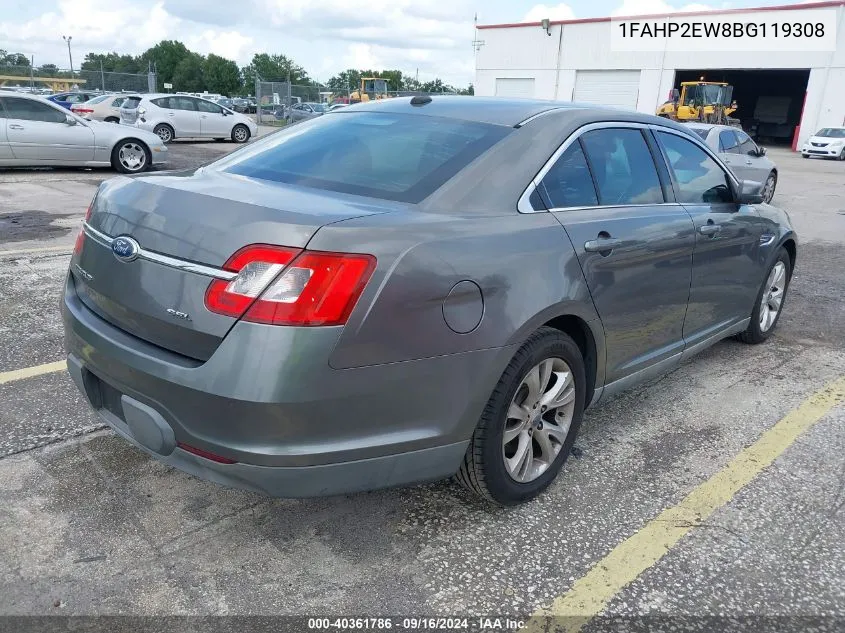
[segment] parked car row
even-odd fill
[[[168,149],[157,135],[144,130],[83,118],[53,101],[40,96],[17,93],[0,93],[0,167],[46,166],[111,167],[122,173],[138,173],[167,162]]]

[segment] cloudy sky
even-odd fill
[[[460,87],[473,80],[473,16],[477,13],[480,24],[539,20],[544,17],[563,19],[728,7],[736,8],[787,3],[782,0],[702,0],[705,4],[671,0],[573,0],[561,5],[553,0],[544,5],[531,0],[87,0],[0,0],[0,49],[34,55],[36,64],[53,63],[65,69],[68,65],[67,49],[61,35],[71,35],[75,67],[87,51],[139,53],[162,39],[179,39],[192,49],[205,54],[212,52],[246,64],[255,52],[281,53],[291,56],[321,82],[344,68],[399,68],[411,74],[418,69],[421,81],[438,76]]]

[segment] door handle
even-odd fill
[[[749,159],[746,160],[746,165],[752,165],[752,161]]]
[[[622,245],[623,241],[617,238],[613,238],[609,237],[599,237],[598,239],[585,242],[584,247],[585,251],[590,252],[603,252],[612,251],[613,249]]]
[[[703,235],[715,235],[721,231],[721,225],[714,224],[709,221],[708,223],[698,228],[699,232]]]
[[[24,127],[20,125],[14,124],[10,124],[8,129],[22,130],[25,128]]]
[[[171,112],[167,114],[172,117],[173,116],[175,116],[175,113],[174,112]]]

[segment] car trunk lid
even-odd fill
[[[355,217],[394,210],[397,204],[253,180],[248,178],[200,170],[196,172],[115,179],[104,184],[93,203],[84,243],[71,262],[71,271],[78,296],[86,306],[108,322],[148,342],[200,361],[208,359],[238,318],[210,312],[205,305],[206,292],[213,279],[234,276],[222,268],[235,252],[250,244],[269,244],[303,249],[320,226]],[[127,244],[126,237],[141,250],[136,258],[118,256]]]

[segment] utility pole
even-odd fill
[[[31,93],[34,93],[34,55],[31,55],[30,74],[30,83]]]
[[[73,65],[71,48],[71,44],[72,36],[66,36],[62,35],[63,39],[66,41],[68,49],[70,67],[71,77],[73,78],[74,71],[73,70]]]
[[[104,70],[103,67],[102,58],[100,60],[101,80],[101,87],[104,93],[106,89],[105,84]]]

